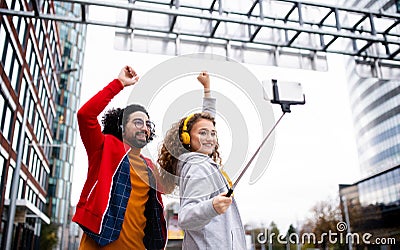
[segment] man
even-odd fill
[[[145,108],[136,104],[130,105],[123,109],[110,109],[103,118],[103,132],[97,118],[114,96],[116,96],[123,88],[136,84],[139,78],[131,66],[125,66],[120,72],[117,79],[115,79],[83,105],[78,112],[78,122],[82,140],[87,152],[89,163],[87,178],[80,197],[73,220],[81,226],[84,232],[79,249],[161,249],[165,248],[167,231],[165,219],[163,215],[163,207],[161,194],[155,187],[154,165],[151,161],[140,154],[141,149],[154,137],[154,126]],[[208,74],[202,77],[203,71],[198,78],[204,87],[205,97],[209,97],[209,87]],[[215,98],[204,98],[204,109],[212,109],[215,105]]]

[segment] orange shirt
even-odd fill
[[[140,156],[140,149],[132,149],[129,153],[129,159],[131,166],[130,177],[132,188],[120,234],[119,238],[115,241],[101,248],[88,236],[84,232],[80,245],[80,250],[107,249],[105,250],[116,249],[120,250],[127,249],[138,249],[136,250],[146,249],[143,243],[144,229],[146,225],[146,218],[144,214],[145,206],[148,199],[149,186],[148,173],[147,167]]]

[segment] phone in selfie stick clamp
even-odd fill
[[[269,101],[271,101],[271,103],[280,105],[283,113],[265,137],[253,155],[231,187],[225,197],[230,197],[232,194],[234,189],[246,171],[249,167],[256,156],[264,144],[270,136],[285,114],[291,112],[290,107],[292,105],[305,105],[305,94],[302,95],[303,99],[301,101],[297,100],[289,100],[291,99],[286,100],[285,98],[281,99],[279,94],[280,94],[278,87],[278,83],[276,79],[272,79],[272,89],[273,99]],[[298,91],[301,87],[301,83],[288,83],[289,89],[292,91]]]

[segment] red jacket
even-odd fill
[[[72,220],[82,226],[84,230],[87,229],[95,234],[101,233],[104,220],[112,198],[113,179],[117,172],[121,170],[122,161],[126,159],[126,155],[130,147],[126,145],[116,137],[112,135],[103,134],[98,119],[99,114],[104,110],[114,96],[118,94],[123,88],[123,86],[118,79],[113,80],[113,81],[81,107],[78,113],[78,123],[80,131],[80,135],[87,152],[89,164],[87,176],[79,201],[77,205],[76,212]],[[161,234],[162,241],[166,241],[166,227],[165,220],[163,216],[161,195],[158,191],[150,190],[149,195],[155,196],[148,199],[155,201],[153,205],[160,209],[155,209],[156,212],[151,212],[152,214],[157,213],[157,215],[150,215],[152,218],[157,217],[158,224],[155,226],[154,230],[162,231]],[[153,167],[150,160],[146,159],[147,165],[151,168]],[[153,237],[151,232],[144,237],[150,239]]]

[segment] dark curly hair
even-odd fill
[[[170,185],[171,191],[174,187],[173,178],[168,178],[167,176],[173,177],[177,175],[177,169],[178,157],[183,154],[191,151],[190,145],[183,144],[181,136],[184,122],[187,117],[183,117],[179,122],[173,124],[171,128],[167,132],[165,137],[161,148],[159,152],[157,162],[162,169],[164,169],[164,172],[161,176],[168,185]],[[198,120],[202,119],[206,119],[212,121],[215,127],[215,122],[214,118],[208,112],[203,112],[194,114],[192,118],[191,117],[187,123],[187,130],[189,134],[193,126]],[[215,147],[215,149],[213,153],[209,155],[216,163],[221,164],[222,161],[218,149],[218,141]]]
[[[103,116],[101,121],[103,126],[103,134],[109,134],[113,135],[122,141],[123,140],[122,135],[122,128],[127,124],[130,113],[131,114],[139,111],[145,113],[150,120],[150,117],[147,111],[143,106],[136,104],[130,104],[125,109],[117,108],[113,108],[105,112]],[[150,135],[146,142],[152,141],[155,135],[155,131],[153,128],[150,132]]]

